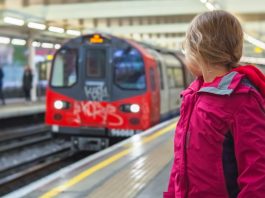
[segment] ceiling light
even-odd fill
[[[41,45],[41,43],[36,41],[33,41],[32,44],[33,47],[40,47]]]
[[[142,40],[149,40],[150,38],[148,34],[143,34],[142,38],[144,39]]]
[[[66,33],[70,35],[74,35],[77,36],[81,35],[81,32],[76,30],[67,30]]]
[[[46,48],[53,48],[55,46],[51,43],[42,43],[41,47]]]
[[[136,40],[141,40],[141,35],[138,33],[134,33],[133,35],[132,33],[132,38]]]
[[[29,28],[37,29],[41,30],[45,30],[46,29],[46,25],[38,23],[33,22],[29,22],[28,25]]]
[[[199,0],[203,3],[205,3],[209,0]]]
[[[56,49],[60,49],[61,47],[61,45],[59,44],[55,44],[54,47]]]
[[[6,37],[0,37],[0,43],[3,44],[9,44],[10,42],[10,38]]]
[[[25,22],[24,21],[24,20],[11,17],[4,17],[4,23],[6,23],[19,26],[23,26]]]
[[[48,28],[49,31],[59,33],[64,33],[64,29],[62,28],[51,26]]]
[[[208,2],[204,5],[208,8],[208,9],[212,11],[216,9],[214,5],[212,3]]]
[[[11,43],[14,45],[26,45],[26,40],[20,39],[12,39]]]

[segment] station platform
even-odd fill
[[[26,102],[25,99],[20,98],[16,98],[14,99],[6,99],[6,105],[1,105],[0,108],[0,119],[4,119],[9,118],[23,116],[41,113],[44,113],[45,111],[45,98],[41,98],[39,99],[35,102]]]
[[[115,145],[88,157],[41,179],[29,185],[7,195],[3,198],[34,198],[38,197],[43,198],[102,198],[106,197],[111,198],[161,198],[164,190],[166,190],[171,166],[173,159],[173,141],[174,131],[178,118],[174,118],[145,131]]]

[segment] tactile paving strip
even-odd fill
[[[113,198],[132,198],[136,196],[165,166],[172,160],[173,154],[173,148],[172,141],[168,141],[168,142],[159,146],[152,151],[140,157],[116,174],[107,180],[100,186],[90,193],[87,198],[106,198],[104,197]]]

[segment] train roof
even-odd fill
[[[67,41],[63,44],[63,46],[70,45],[74,47],[77,46],[77,47],[84,42],[84,38],[89,37],[90,37],[93,35],[99,35],[103,37],[111,40],[112,39],[122,40],[127,41],[132,41],[146,48],[152,49],[160,53],[164,53],[179,54],[184,54],[180,51],[167,49],[168,48],[163,48],[149,43],[143,42],[139,42],[132,39],[122,38],[124,37],[119,37],[114,35],[103,33],[95,33],[91,34],[87,34],[74,38],[71,39]]]

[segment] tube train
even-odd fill
[[[192,78],[185,69],[181,53],[173,52],[130,40],[109,35],[97,34],[92,34],[79,37],[71,40],[64,44],[56,53],[53,60],[51,74],[46,93],[46,124],[50,125],[54,134],[62,134],[71,136],[77,146],[81,149],[88,147],[92,149],[96,149],[100,146],[107,146],[110,139],[131,136],[144,130],[164,119],[175,115],[179,112],[180,102],[179,95],[181,90],[188,85]],[[90,142],[94,142],[94,147],[92,148]]]

